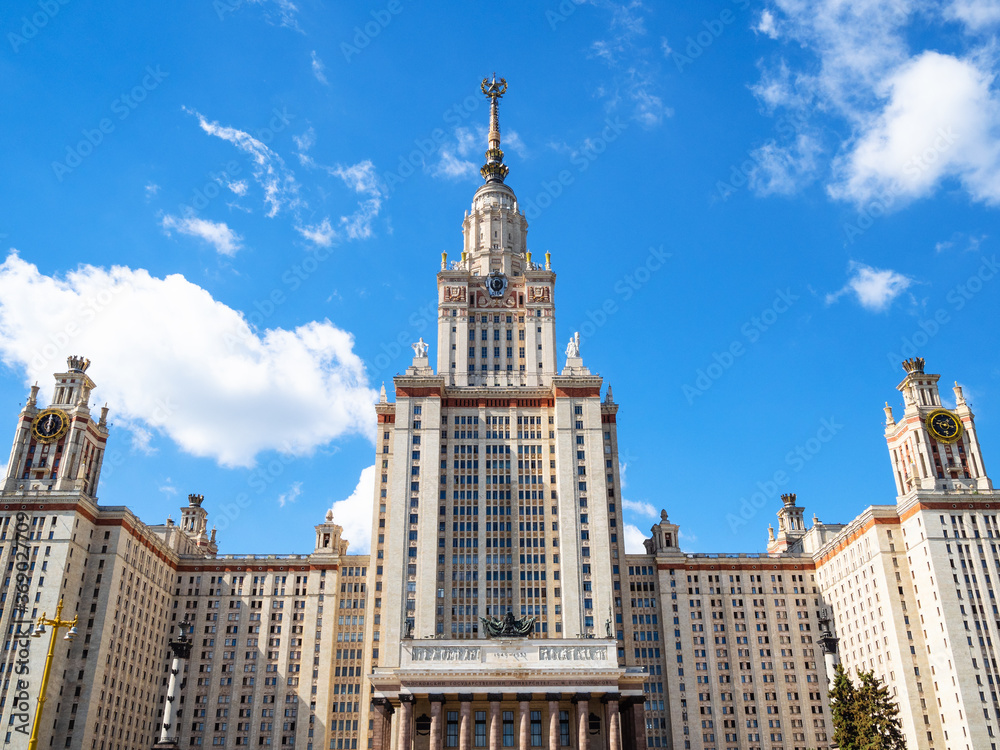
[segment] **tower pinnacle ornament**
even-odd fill
[[[488,148],[485,153],[486,161],[480,171],[483,178],[487,183],[494,182],[503,182],[510,169],[503,162],[504,155],[500,147],[500,134],[498,108],[499,99],[503,96],[507,89],[507,81],[503,78],[497,80],[494,72],[492,81],[488,78],[484,78],[481,85],[482,93],[491,99],[490,129],[488,136]]]

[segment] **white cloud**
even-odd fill
[[[781,107],[795,116],[784,121],[784,128],[838,140],[837,147],[789,154],[789,164],[799,163],[804,172],[820,152],[833,153],[828,191],[832,198],[857,203],[880,197],[882,205],[899,205],[929,195],[949,179],[958,183],[972,199],[993,205],[1000,203],[1000,100],[994,86],[996,70],[995,40],[984,46],[981,39],[957,36],[949,54],[918,47],[924,28],[941,22],[942,17],[964,23],[969,31],[981,31],[1000,20],[1000,0],[953,0],[947,4],[920,3],[909,0],[773,0],[763,13],[757,30],[772,29],[795,50],[793,70],[783,56],[762,66],[761,80],[751,89],[770,113]]]
[[[643,541],[648,538],[636,525],[626,523],[624,532],[625,548],[626,554],[645,554],[646,550]]]
[[[382,201],[381,191],[378,186],[378,177],[373,163],[368,159],[347,167],[337,167],[332,171],[356,192],[370,197],[359,202],[358,208],[352,215],[341,217],[341,225],[348,239],[366,239],[372,235],[372,223],[379,213]]]
[[[325,65],[322,60],[318,57],[317,53],[314,49],[311,53],[311,66],[314,75],[319,82],[324,85],[330,85],[325,75]]]
[[[244,179],[239,181],[228,182],[227,186],[232,192],[239,196],[245,195],[248,189],[248,184]]]
[[[644,501],[635,501],[624,498],[622,498],[622,508],[643,516],[647,516],[653,518],[658,518],[659,514],[655,507],[651,503]]]
[[[315,245],[326,247],[330,247],[337,238],[337,234],[331,225],[329,218],[324,218],[322,222],[314,225],[296,226],[295,229],[304,237]]]
[[[991,91],[992,75],[976,67],[973,62],[934,52],[925,52],[900,67],[885,83],[887,104],[834,164],[835,181],[829,190],[834,197],[861,202],[887,190],[895,196],[909,199],[929,195],[943,178],[956,178],[974,199],[990,203],[1000,202],[1000,99]]]
[[[158,184],[152,183],[148,183],[145,187],[145,194],[147,199],[154,197],[159,193],[160,187]]]
[[[214,222],[193,216],[179,217],[171,215],[165,215],[161,221],[161,225],[167,235],[174,231],[185,235],[197,237],[213,246],[218,253],[233,257],[242,246],[242,238],[223,222]]]
[[[797,191],[801,186],[814,179],[818,168],[817,159],[821,147],[816,139],[805,133],[800,133],[789,146],[780,145],[772,139],[751,152],[751,158],[756,164],[749,177],[750,187],[759,195],[789,195]]]
[[[279,507],[283,507],[287,504],[295,502],[301,494],[302,488],[302,481],[294,481],[286,492],[280,493],[277,499]]]
[[[430,174],[435,177],[443,177],[449,179],[460,179],[473,176],[478,174],[479,169],[474,162],[459,157],[447,147],[442,147],[438,163],[430,167]]]
[[[343,528],[342,538],[349,540],[349,554],[367,554],[370,550],[373,510],[372,506],[374,493],[376,468],[373,464],[362,471],[355,489],[348,498],[333,503],[334,522]]]
[[[764,34],[772,39],[777,39],[778,33],[775,17],[766,7],[761,13],[760,17],[757,23],[753,28],[757,32]]]
[[[949,240],[940,241],[935,244],[935,251],[940,253],[961,246],[961,252],[978,252],[982,244],[989,236],[985,234],[977,235],[969,235],[959,232],[954,232]]]
[[[650,45],[646,38],[645,17],[640,13],[647,8],[640,2],[600,2],[599,7],[611,11],[612,15],[608,37],[592,43],[590,49],[592,56],[602,61],[611,72],[611,80],[594,85],[595,94],[605,100],[606,108],[612,112],[628,108],[630,117],[646,128],[654,127],[673,114],[673,110],[665,105],[660,94],[662,75],[660,59],[656,52],[655,41]],[[664,37],[659,42],[660,53],[670,55],[670,49]]]
[[[265,203],[269,206],[267,216],[274,217],[284,207],[294,208],[300,206],[299,187],[294,175],[286,166],[282,158],[262,142],[248,133],[229,126],[221,126],[216,122],[210,122],[200,113],[184,108],[198,118],[200,126],[207,134],[218,137],[233,144],[250,158],[253,165],[252,173],[255,181],[263,188]]]
[[[947,19],[962,21],[971,31],[981,31],[1000,22],[1000,0],[952,0],[945,8],[944,14]]]
[[[314,128],[311,125],[305,132],[300,135],[293,135],[292,139],[296,146],[297,150],[297,155],[301,164],[308,167],[316,167],[315,162],[307,153],[316,142],[316,137]]]
[[[368,387],[363,362],[353,349],[353,336],[327,321],[309,322],[291,330],[279,328],[256,331],[243,314],[213,299],[208,292],[177,274],[157,279],[141,268],[82,266],[60,278],[45,275],[12,252],[0,267],[0,359],[24,374],[26,382],[47,383],[69,354],[84,353],[94,362],[88,372],[98,385],[93,403],[110,405],[116,429],[132,423],[170,439],[189,454],[211,458],[224,466],[251,466],[262,451],[279,451],[288,455],[308,455],[317,447],[354,433],[372,437],[374,426],[370,410],[378,394]]]
[[[844,294],[853,294],[861,306],[873,312],[879,312],[887,309],[894,299],[912,284],[913,280],[906,276],[890,269],[877,269],[860,263],[852,262],[849,267],[853,274],[844,287],[838,291],[827,295],[826,299],[827,305],[835,302]]]

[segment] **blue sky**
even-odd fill
[[[192,492],[204,494],[224,552],[305,552],[331,504],[355,550],[367,550],[376,389],[407,365],[418,335],[433,343],[435,283],[441,252],[460,253],[462,217],[478,184],[489,109],[477,82],[494,71],[510,82],[500,115],[511,185],[529,215],[529,250],[552,253],[560,342],[581,331],[583,361],[612,385],[619,410],[627,521],[645,531],[664,507],[682,528],[682,546],[697,552],[761,551],[782,491],[796,492],[809,517],[845,522],[869,504],[895,501],[883,430],[883,401],[901,409],[899,360],[918,353],[947,385],[960,381],[976,414],[988,470],[1000,448],[997,221],[1000,192],[1000,102],[996,82],[1000,3],[990,0],[931,3],[815,0],[632,3],[555,1],[509,4],[213,0],[149,4],[14,0],[4,10],[0,58],[2,162],[0,189],[0,407],[11,428],[31,382],[48,386],[69,353],[90,356],[96,404],[109,403],[114,425],[100,493],[101,503],[130,505],[148,523],[162,522]],[[768,501],[759,511],[746,504],[757,491]]]

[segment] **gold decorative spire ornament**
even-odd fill
[[[503,78],[497,80],[494,72],[492,81],[488,78],[484,78],[481,85],[482,93],[491,99],[490,129],[488,136],[488,148],[485,153],[486,161],[480,171],[483,178],[487,183],[494,182],[503,182],[510,169],[503,162],[504,155],[500,147],[500,134],[498,108],[499,99],[503,96],[507,89],[507,81]]]

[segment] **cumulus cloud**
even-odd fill
[[[196,237],[211,245],[220,254],[231,257],[235,255],[242,246],[242,238],[224,222],[214,222],[191,215],[184,217],[165,215],[161,221],[161,226],[168,236],[173,231],[186,235]]]
[[[196,111],[186,110],[196,116],[203,131],[210,135],[220,138],[234,145],[248,157],[253,165],[252,174],[254,179],[264,191],[264,200],[268,207],[267,216],[274,217],[284,208],[294,208],[300,206],[299,186],[293,173],[287,167],[282,158],[257,138],[244,131],[208,120]]]
[[[644,501],[635,501],[623,498],[622,503],[623,509],[645,516],[653,518],[657,518],[659,514],[655,507],[651,503]]]
[[[887,105],[834,164],[835,181],[829,190],[833,196],[861,203],[886,190],[899,197],[911,199],[929,194],[943,178],[956,178],[974,199],[994,204],[1000,199],[1000,100],[991,89],[992,74],[979,68],[972,62],[936,52],[925,52],[898,68],[885,84]]]
[[[644,554],[646,551],[643,542],[649,537],[636,526],[632,524],[626,523],[624,533],[625,548],[626,554]]]
[[[251,466],[261,451],[279,451],[287,455],[308,455],[317,447],[354,433],[372,438],[371,406],[378,394],[368,387],[362,360],[354,351],[353,335],[326,321],[310,322],[291,330],[277,328],[257,330],[243,314],[213,299],[208,292],[177,274],[158,279],[140,268],[82,266],[62,277],[47,276],[12,252],[0,267],[0,357],[5,364],[25,374],[25,382],[50,382],[51,374],[63,368],[67,354],[84,353],[94,362],[88,372],[98,385],[93,403],[109,403],[118,429],[133,424],[170,439],[189,454],[211,458],[224,466]]]
[[[836,292],[827,295],[826,300],[827,304],[831,304],[846,294],[853,295],[861,306],[873,312],[880,312],[888,308],[894,299],[909,287],[914,281],[908,277],[890,269],[877,269],[860,263],[852,262],[849,269],[852,273],[845,286]]]
[[[322,60],[318,57],[317,53],[314,49],[311,53],[311,66],[314,75],[319,82],[324,85],[329,85],[328,81],[325,74],[325,65]]]
[[[970,31],[978,32],[993,26],[1000,24],[1000,0],[953,0],[945,6],[945,18],[962,22]]]
[[[372,505],[374,494],[376,466],[372,465],[362,471],[355,489],[348,498],[333,503],[332,508],[335,522],[343,528],[343,538],[349,541],[349,554],[366,554],[370,551],[373,511]]]
[[[818,154],[830,153],[828,193],[835,199],[861,204],[876,197],[887,197],[883,204],[900,206],[931,194],[943,184],[954,181],[974,200],[993,205],[1000,203],[1000,99],[995,88],[996,58],[994,47],[975,35],[1000,22],[999,0],[956,0],[943,4],[914,3],[909,0],[771,0],[756,29],[796,47],[794,66],[779,54],[762,64],[761,80],[752,89],[769,113],[780,108],[796,116],[784,123],[798,134],[821,132],[836,145],[816,151],[787,152],[788,164],[803,171],[813,168]],[[962,23],[971,35],[957,37],[948,53],[919,47],[920,35],[912,32],[941,21],[941,17]],[[816,125],[819,117],[840,119],[841,123]]]

